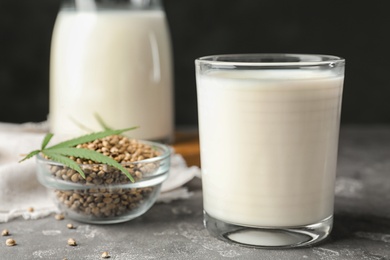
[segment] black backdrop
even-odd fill
[[[390,1],[384,0],[358,1],[348,0],[317,1],[303,0],[164,0],[164,4],[171,32],[174,51],[175,77],[175,110],[176,124],[180,126],[197,124],[196,94],[194,68],[194,58],[212,54],[277,52],[330,54],[344,57],[347,61],[342,117],[342,123],[365,124],[379,124],[390,123],[390,41],[388,36],[390,27]],[[0,122],[44,121],[48,113],[48,88],[50,41],[55,19],[61,0],[0,0]]]

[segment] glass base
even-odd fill
[[[330,234],[333,224],[333,215],[320,222],[304,226],[288,227],[250,227],[231,224],[213,218],[204,211],[204,224],[210,234],[221,240],[244,246],[267,249],[283,249],[308,246],[319,242],[325,239]]]

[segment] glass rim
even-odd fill
[[[287,53],[246,53],[242,54],[231,54],[211,55],[200,57],[195,60],[196,65],[205,64],[220,66],[236,66],[259,67],[285,67],[324,66],[333,66],[337,64],[345,63],[345,59],[341,57],[333,55],[313,54]],[[285,59],[287,61],[269,61],[270,57],[271,58]],[[293,61],[290,60],[295,58],[297,59],[299,58],[301,60]],[[268,59],[268,61],[260,61],[260,59]]]

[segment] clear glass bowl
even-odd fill
[[[37,173],[38,179],[49,191],[60,210],[72,219],[86,223],[105,224],[125,222],[135,218],[145,213],[155,202],[160,192],[162,182],[167,179],[170,166],[170,148],[165,145],[153,142],[142,141],[142,143],[149,144],[161,154],[157,157],[133,162],[123,163],[122,165],[127,168],[134,178],[135,182],[131,182],[126,175],[116,168],[102,164],[79,164],[85,174],[86,178],[84,179],[75,171],[62,164],[46,159],[39,155],[37,157],[37,163],[38,169]]]

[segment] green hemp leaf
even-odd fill
[[[52,160],[60,163],[76,171],[84,178],[86,177],[80,166],[76,162],[69,158],[71,156],[90,160],[117,168],[129,178],[131,182],[135,182],[133,178],[126,168],[125,168],[119,163],[110,157],[89,149],[77,148],[75,146],[113,135],[119,135],[125,132],[136,129],[138,127],[133,127],[131,128],[121,129],[117,130],[107,129],[104,131],[87,134],[76,138],[61,142],[50,147],[47,146],[53,136],[53,133],[48,133],[44,138],[40,150],[35,150],[31,152],[21,160],[19,162],[24,161],[40,153]]]

